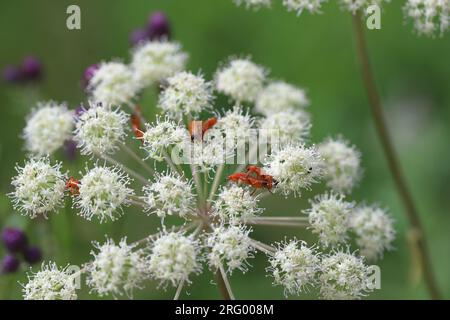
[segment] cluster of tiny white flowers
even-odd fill
[[[118,109],[114,109],[105,106],[92,104],[87,110],[84,110],[82,114],[77,119],[74,138],[80,148],[83,154],[109,154],[114,152],[123,141],[127,133],[125,126],[128,120],[128,115],[124,112]]]
[[[51,262],[47,264],[42,264],[41,270],[33,274],[28,274],[28,283],[23,286],[23,295],[25,300],[76,300],[77,298],[75,279],[67,270],[66,268],[59,269],[55,263]]]
[[[323,2],[325,2],[328,0],[283,0],[283,4],[287,9],[289,11],[293,11],[297,13],[297,15],[300,15],[305,10],[311,13],[319,13]]]
[[[324,178],[331,189],[339,193],[350,193],[360,179],[362,174],[361,165],[361,156],[359,151],[347,141],[341,138],[335,139],[330,138],[318,145],[318,150],[324,160]]]
[[[101,296],[109,294],[116,295],[121,295],[125,293],[130,296],[134,288],[140,288],[141,284],[148,276],[147,267],[147,263],[142,252],[137,250],[133,251],[134,246],[127,244],[124,237],[117,246],[112,239],[107,239],[104,244],[94,243],[96,251],[90,251],[94,259],[87,267],[88,271],[88,275],[87,284],[96,292]]]
[[[290,111],[283,111],[269,115],[261,120],[260,127],[264,130],[268,130],[269,135],[272,137],[278,135],[278,143],[284,145],[303,142],[308,138],[311,127],[310,116],[307,112],[300,110],[294,110]],[[274,140],[270,142],[274,145]],[[272,131],[274,135],[270,134]]]
[[[131,68],[132,68],[137,82],[142,88],[153,84],[157,84],[163,81],[181,71],[184,70],[188,56],[185,52],[183,52],[180,44],[175,42],[161,41],[149,41],[135,48],[132,57]]]
[[[412,19],[414,23],[414,27],[418,33],[430,36],[432,36],[439,32],[443,34],[449,30],[450,22],[450,0],[408,0],[407,1],[404,7],[405,14]]]
[[[72,111],[68,110],[66,104],[59,104],[52,101],[43,103],[39,103],[36,110],[34,110],[28,118],[26,125],[23,132],[23,136],[25,140],[25,146],[28,151],[39,156],[51,154],[63,145],[65,141],[69,140],[72,134],[72,130],[74,125],[74,115]]]
[[[157,239],[151,244],[150,248],[151,252],[149,256],[149,270],[152,277],[164,284],[169,283],[176,287],[182,281],[189,282],[189,275],[201,272],[201,263],[202,259],[200,251],[200,247],[198,241],[189,236],[186,236],[181,233],[173,232],[168,232]]]
[[[23,167],[16,166],[17,175],[13,178],[11,183],[15,190],[8,195],[12,198],[14,208],[24,214],[34,218],[40,215],[46,216],[49,212],[55,211],[63,205],[63,201],[65,185],[66,174],[61,172],[61,163],[51,164],[49,158],[42,158],[38,159],[31,159],[27,161]]]
[[[247,8],[252,8],[257,9],[263,7],[269,7],[271,4],[271,0],[234,0],[234,1],[238,6],[244,3]]]
[[[107,105],[118,105],[131,103],[138,92],[139,88],[132,69],[128,66],[120,62],[105,62],[100,65],[93,75],[89,82],[88,89],[91,95],[93,101],[97,101]]]
[[[263,87],[267,71],[262,67],[257,65],[248,59],[240,58],[242,59],[232,59],[222,68],[218,70],[215,76],[215,82],[217,91],[229,96],[237,102],[254,102],[259,92]]]
[[[373,4],[380,5],[382,1],[387,2],[391,1],[389,0],[339,0],[339,3],[343,9],[350,12],[354,14],[359,10],[363,10],[370,6],[371,5],[375,5]]]
[[[108,219],[115,220],[122,215],[122,206],[130,204],[130,198],[134,193],[133,189],[129,188],[130,178],[118,168],[112,168],[97,165],[91,169],[86,169],[86,174],[81,178],[79,186],[79,194],[74,197],[74,202],[76,207],[81,210],[79,214],[88,220],[90,220],[94,217],[98,218],[101,223]]]
[[[215,128],[221,131],[222,135],[225,140],[226,145],[227,149],[234,149],[238,147],[238,145],[247,143],[251,135],[254,124],[254,118],[246,111],[240,106],[234,106],[233,108],[225,112],[225,114],[220,117],[217,124]]]
[[[152,213],[156,213],[161,219],[169,215],[177,215],[183,218],[192,213],[194,209],[195,201],[191,182],[173,173],[168,173],[166,174],[157,174],[155,181],[143,187],[144,196],[142,198],[148,207],[146,210]]]
[[[263,114],[269,116],[274,113],[285,111],[290,111],[293,109],[300,109],[309,106],[309,101],[304,90],[282,81],[277,81],[269,84],[262,90],[259,93],[255,102],[255,111]]]
[[[252,258],[254,249],[253,249],[249,235],[251,230],[242,225],[232,225],[227,227],[223,226],[216,227],[210,234],[206,241],[207,246],[211,248],[208,258],[210,265],[215,269],[220,268],[221,264],[226,264],[228,272],[231,274],[234,269],[238,269],[245,273],[248,269],[248,264],[247,259]]]

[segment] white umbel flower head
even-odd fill
[[[233,184],[233,185],[222,188],[216,200],[213,205],[213,214],[217,216],[225,223],[238,224],[247,221],[256,216],[262,213],[263,209],[258,207],[258,198],[253,196],[249,188],[243,187]]]
[[[433,36],[438,33],[443,34],[449,30],[450,20],[449,16],[450,12],[450,0],[408,0],[405,5],[404,8],[405,15],[409,17],[413,20],[415,30],[420,34],[429,36]]]
[[[244,145],[248,142],[251,135],[251,130],[254,124],[254,119],[248,112],[243,110],[242,106],[235,106],[230,110],[226,111],[224,115],[219,118],[217,123],[214,129],[219,130],[225,140],[226,148],[229,150],[233,150],[240,145]],[[204,139],[207,140],[208,136]],[[211,133],[215,133],[212,130]]]
[[[76,300],[77,298],[75,279],[67,270],[66,268],[59,269],[55,263],[49,261],[48,265],[43,263],[40,271],[31,275],[28,273],[28,283],[23,286],[23,296],[25,300]]]
[[[395,238],[395,230],[393,226],[393,221],[386,211],[376,206],[368,206],[364,205],[356,208],[350,217],[350,225],[353,231],[356,235],[356,243],[360,249],[359,252],[369,260],[375,260],[383,256],[384,250],[392,249],[392,243]]]
[[[257,65],[248,59],[232,59],[227,65],[216,72],[215,79],[216,89],[220,92],[231,97],[233,99],[238,102],[254,102],[258,93],[263,87],[267,71],[262,67]]]
[[[122,215],[122,205],[129,205],[129,197],[134,194],[133,190],[127,186],[130,184],[130,178],[118,168],[111,168],[104,166],[100,166],[96,165],[93,169],[87,169],[86,173],[81,179],[79,185],[79,194],[74,198],[76,206],[82,211],[79,214],[89,221],[94,217],[98,218],[101,223],[108,219],[115,220]]]
[[[260,121],[260,128],[266,131],[270,137],[272,137],[277,141],[269,140],[272,144],[277,142],[281,145],[304,142],[308,138],[311,127],[310,115],[306,112],[301,110],[292,110],[290,111],[283,111],[269,115]]]
[[[133,73],[130,67],[120,62],[105,62],[100,65],[89,82],[88,89],[91,95],[92,100],[103,103],[105,105],[115,105],[117,106],[130,103],[136,95],[139,89],[133,75]]]
[[[176,146],[183,146],[189,139],[189,132],[183,127],[166,117],[163,119],[158,117],[155,123],[150,124],[146,124],[146,130],[143,134],[142,141],[143,139],[143,148],[147,153],[149,158],[159,161],[163,160],[168,148]]]
[[[88,274],[87,283],[91,288],[101,296],[109,294],[116,296],[125,293],[131,297],[133,289],[140,288],[141,283],[146,279],[146,272],[147,266],[146,261],[141,251],[137,250],[131,245],[127,245],[125,237],[117,246],[112,239],[107,239],[104,244],[94,243],[96,251],[90,251],[94,258],[92,262],[88,264],[87,271]]]
[[[23,134],[25,141],[25,146],[28,151],[39,156],[51,154],[63,145],[65,141],[70,139],[74,123],[74,115],[72,111],[68,110],[65,104],[59,104],[52,101],[44,103],[39,103],[37,109],[32,112],[27,121]]]
[[[157,174],[154,182],[144,186],[143,189],[144,194],[143,199],[147,206],[146,210],[150,213],[156,213],[159,217],[163,219],[167,216],[173,215],[177,215],[181,217],[185,217],[190,213],[192,213],[195,205],[195,197],[192,188],[192,182],[185,179],[174,173],[169,173],[165,174]]]
[[[66,175],[61,172],[61,163],[51,164],[48,158],[42,158],[38,159],[31,159],[25,163],[23,167],[16,166],[17,175],[13,178],[11,183],[15,190],[9,194],[12,200],[15,209],[32,218],[42,214],[45,218],[47,213],[54,211],[61,207],[63,203]]]
[[[267,270],[274,279],[274,285],[279,285],[283,286],[285,295],[292,294],[298,294],[304,291],[309,287],[315,285],[315,278],[320,266],[320,260],[316,251],[313,247],[308,247],[304,241],[299,241],[296,239],[292,239],[294,240],[278,243],[278,248],[274,255],[270,257],[269,261],[270,265]]]
[[[320,155],[317,151],[315,147],[307,147],[302,144],[299,145],[289,145],[281,148],[270,155],[265,161],[265,171],[274,178],[277,183],[276,186],[276,190],[280,190],[284,195],[292,194],[293,192],[294,196],[301,194],[301,190],[305,188],[309,188],[312,184],[318,182],[318,180],[322,175],[322,171],[323,161]]]
[[[309,106],[309,101],[304,90],[287,83],[281,81],[277,81],[271,83],[259,92],[255,104],[255,111],[268,116],[274,113],[285,111],[289,111],[293,109],[300,109]]]
[[[388,2],[391,0],[339,0],[339,3],[342,9],[350,12],[354,14],[359,10],[361,10],[365,12],[365,9],[371,5],[375,5],[373,4],[380,5],[382,1]]]
[[[311,207],[305,211],[309,218],[310,227],[313,233],[318,234],[320,242],[324,247],[333,246],[345,242],[348,238],[347,233],[349,226],[350,215],[354,206],[354,203],[344,201],[343,196],[332,193],[328,193],[318,196],[312,201],[310,201]]]
[[[328,187],[339,193],[350,193],[351,191],[359,181],[362,175],[361,162],[361,156],[359,151],[347,141],[341,138],[335,139],[330,138],[318,145],[318,150],[324,160],[324,178],[326,181]]]
[[[134,50],[131,63],[136,80],[139,83],[140,87],[144,87],[161,82],[179,72],[184,70],[188,56],[185,52],[183,52],[180,44],[175,42],[159,41],[151,41],[142,44]]]
[[[222,264],[227,266],[227,271],[231,274],[233,270],[238,269],[245,273],[248,269],[248,263],[246,259],[253,258],[253,249],[249,235],[251,230],[242,225],[238,225],[234,226],[230,226],[226,227],[222,226],[216,227],[206,240],[207,246],[211,248],[211,250],[208,256],[210,266],[215,269],[219,268]]]
[[[283,4],[287,9],[289,11],[295,11],[299,16],[303,11],[307,11],[311,13],[320,13],[320,10],[323,2],[325,2],[328,0],[283,0]]]
[[[74,139],[79,147],[80,147],[83,154],[91,154],[95,153],[99,154],[112,153],[118,148],[118,144],[122,143],[126,135],[126,126],[128,119],[128,115],[122,111],[118,109],[115,110],[111,108],[98,105],[91,105],[91,107],[83,112],[79,117],[76,126]]]
[[[320,293],[323,299],[332,300],[350,300],[359,299],[372,290],[372,284],[368,276],[371,269],[364,263],[363,259],[347,252],[337,251],[323,258],[321,264],[321,273],[319,277],[320,287]]]
[[[184,115],[189,116],[195,116],[204,110],[209,109],[213,98],[211,84],[205,81],[202,75],[195,75],[189,72],[180,72],[167,79],[167,86],[162,92],[159,97],[159,107],[173,118],[181,119]]]
[[[235,3],[239,6],[243,4],[248,8],[258,9],[262,7],[270,7],[271,3],[271,0],[234,0]]]
[[[186,236],[181,233],[173,232],[168,232],[160,237],[151,244],[151,251],[149,261],[149,270],[153,278],[160,280],[163,285],[169,283],[176,287],[182,281],[189,282],[189,276],[193,273],[199,273],[201,270],[201,260],[199,243],[191,237]]]

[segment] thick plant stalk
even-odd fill
[[[440,294],[432,267],[428,251],[424,232],[417,209],[402,172],[400,164],[397,155],[390,137],[384,117],[379,95],[376,86],[373,73],[370,64],[364,32],[364,24],[360,13],[358,11],[353,17],[353,23],[356,40],[356,47],[362,75],[365,87],[379,139],[382,145],[387,162],[398,192],[404,206],[410,226],[412,232],[417,235],[414,239],[414,244],[420,253],[420,261],[428,290],[432,299],[440,299]]]

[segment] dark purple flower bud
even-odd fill
[[[98,70],[100,66],[101,65],[97,63],[89,66],[85,69],[82,80],[83,87],[86,89],[89,84],[89,82],[92,78],[97,70]]]
[[[68,140],[67,142],[66,140],[64,147],[64,151],[69,161],[75,161],[77,154],[77,146],[76,142],[72,140]]]
[[[20,264],[20,262],[15,256],[8,254],[3,258],[2,265],[2,272],[5,273],[12,273],[16,272],[19,268]]]
[[[23,75],[19,67],[12,65],[7,65],[3,70],[3,77],[4,81],[12,83],[17,83],[23,80]]]
[[[26,262],[30,264],[34,264],[40,262],[42,258],[42,252],[38,247],[34,246],[30,246],[26,248],[24,252],[24,258]]]
[[[167,17],[163,12],[159,11],[154,13],[149,17],[148,24],[149,36],[151,40],[168,39],[169,39],[170,35],[170,25]]]
[[[25,234],[22,230],[14,228],[5,228],[2,233],[2,240],[4,244],[8,251],[13,252],[18,252],[24,250],[26,247],[28,242],[27,238]]]
[[[75,109],[74,113],[75,119],[78,119],[87,109],[87,107],[82,106],[84,105],[80,105],[76,108]]]
[[[22,62],[21,67],[22,72],[26,80],[37,80],[41,77],[42,73],[42,65],[40,61],[35,57],[34,56],[30,56],[25,58]]]
[[[148,41],[149,39],[149,35],[146,29],[136,29],[130,34],[129,41],[132,46],[135,46],[142,42]]]

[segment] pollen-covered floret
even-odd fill
[[[247,187],[243,187],[233,184],[233,185],[222,188],[216,200],[213,204],[213,214],[219,217],[221,221],[233,224],[238,224],[246,221],[262,213],[263,209],[258,207],[258,198],[251,195],[251,191]]]
[[[335,139],[330,138],[318,145],[318,150],[324,160],[324,178],[326,181],[328,187],[339,193],[350,193],[351,191],[359,181],[362,175],[361,162],[361,156],[359,151],[347,141],[341,138]]]
[[[51,154],[63,145],[65,141],[69,140],[71,136],[74,123],[74,116],[72,111],[68,110],[65,104],[59,104],[52,101],[44,103],[39,103],[37,109],[32,112],[27,121],[23,134],[25,141],[25,146],[28,151],[39,156]]]
[[[63,205],[63,201],[66,176],[67,175],[61,172],[61,163],[51,164],[49,158],[42,158],[38,159],[31,159],[27,161],[23,167],[16,166],[17,175],[13,178],[11,183],[15,190],[9,194],[12,200],[15,209],[32,218],[42,214],[45,218],[47,213],[54,211]]]
[[[414,27],[419,34],[423,34],[428,36],[432,36],[438,33],[443,34],[449,30],[450,0],[408,0],[404,7],[405,15],[413,19]]]
[[[131,64],[136,80],[140,87],[145,87],[153,84],[157,84],[179,72],[184,70],[188,55],[184,52],[183,52],[180,44],[175,42],[161,41],[151,41],[142,44],[134,50]]]
[[[317,151],[315,147],[307,147],[302,144],[298,145],[289,145],[281,148],[270,155],[265,161],[265,171],[277,181],[276,190],[280,190],[285,195],[292,194],[297,195],[301,194],[301,190],[309,187],[314,183],[318,182],[318,179],[322,176],[323,168],[323,161],[320,155]]]
[[[25,300],[77,300],[77,295],[76,290],[75,277],[70,274],[66,268],[59,269],[55,263],[50,262],[47,264],[42,264],[41,270],[36,273],[28,274],[28,283],[23,286],[23,296]]]
[[[248,59],[232,59],[227,65],[216,72],[215,79],[216,89],[220,92],[231,97],[233,99],[238,102],[254,102],[258,93],[263,87],[267,71],[262,67],[257,65]]]
[[[169,115],[174,118],[180,119],[184,116],[194,116],[205,110],[210,108],[213,97],[211,85],[209,82],[205,81],[202,75],[195,75],[189,72],[180,72],[167,79],[167,86],[162,92],[159,97],[159,102],[158,106]]]
[[[392,243],[395,238],[395,230],[393,226],[393,221],[386,211],[376,206],[371,206],[363,205],[356,208],[350,216],[350,225],[353,231],[356,235],[356,242],[359,248],[360,248],[359,253],[364,256],[369,260],[375,260],[383,256],[383,252],[392,248]]]
[[[120,62],[105,62],[100,65],[90,80],[88,87],[92,100],[103,103],[105,105],[114,105],[119,106],[119,105],[131,103],[133,99],[136,95],[139,89],[139,88],[134,78],[133,73],[130,67]]]
[[[129,205],[129,197],[134,194],[133,190],[128,187],[130,183],[130,178],[118,168],[112,168],[97,165],[91,169],[87,169],[86,173],[81,179],[79,185],[79,194],[74,199],[76,207],[81,210],[79,214],[90,221],[94,217],[98,218],[101,223],[109,219],[113,221],[122,215],[122,205]]]
[[[350,300],[359,299],[364,296],[369,292],[373,290],[373,285],[371,282],[369,277],[370,269],[364,262],[362,258],[350,253],[341,251],[337,251],[330,254],[322,259],[321,264],[321,269],[319,278],[321,298],[329,300]]]
[[[245,273],[248,269],[248,264],[247,259],[252,258],[254,249],[253,249],[249,235],[251,230],[242,225],[237,225],[228,227],[222,226],[216,227],[209,236],[206,241],[207,246],[211,248],[208,258],[210,264],[215,270],[223,264],[227,266],[227,271],[231,274],[233,270],[238,269]]]
[[[304,90],[287,83],[280,81],[276,82],[272,82],[259,92],[255,102],[255,111],[268,116],[274,113],[285,111],[289,111],[293,109],[300,109],[309,106],[309,101]]]
[[[200,254],[200,249],[198,241],[191,236],[186,236],[181,233],[175,232],[169,232],[164,234],[157,239],[150,245],[149,268],[152,277],[157,280],[160,280],[163,285],[169,283],[176,287],[182,281],[189,282],[189,276],[194,273],[199,273],[201,270],[201,264],[202,258]]]
[[[74,139],[79,147],[80,147],[83,154],[99,154],[112,153],[118,148],[118,144],[122,143],[127,134],[126,130],[126,126],[128,119],[128,115],[122,111],[118,109],[115,110],[111,108],[99,105],[93,105],[88,109],[83,111],[83,112],[79,117],[76,126]]]
[[[323,2],[325,2],[328,0],[283,0],[283,4],[287,9],[289,11],[295,11],[299,16],[303,11],[307,11],[311,13],[319,13]]]
[[[251,8],[258,9],[262,7],[269,7],[271,4],[271,0],[234,0],[234,1],[238,6],[242,4],[243,4],[247,7],[245,8]]]
[[[274,255],[270,257],[269,261],[270,265],[267,269],[271,274],[274,279],[273,281],[274,285],[280,285],[284,287],[285,295],[291,294],[298,294],[305,291],[309,287],[314,286],[316,281],[315,277],[320,267],[320,260],[318,255],[313,247],[308,247],[304,241],[293,239],[293,240],[280,243]]]
[[[306,112],[301,110],[293,110],[289,111],[283,111],[269,115],[260,121],[260,128],[267,131],[268,136],[272,138],[267,140],[272,144],[278,143],[281,145],[303,142],[308,138],[311,127],[310,115]]]
[[[324,247],[333,246],[345,242],[348,238],[347,232],[349,228],[349,223],[350,215],[355,204],[353,203],[345,201],[342,195],[337,195],[332,192],[317,196],[313,201],[310,201],[311,207],[305,211],[309,218],[310,227],[313,233],[318,234],[320,242]]]
[[[169,173],[165,174],[157,174],[154,182],[151,183],[143,187],[144,196],[142,198],[147,206],[146,210],[150,213],[156,213],[161,218],[172,215],[177,215],[181,217],[185,217],[192,212],[195,205],[195,199],[192,187],[192,182],[174,173]]]
[[[131,296],[133,289],[140,288],[141,284],[147,277],[147,264],[141,250],[135,250],[133,245],[128,245],[124,237],[117,246],[112,239],[107,239],[104,244],[94,243],[96,250],[91,251],[91,254],[94,258],[92,262],[87,265],[87,284],[96,292],[101,296],[111,294],[115,296],[125,294]]]

